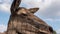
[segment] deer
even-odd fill
[[[11,14],[8,22],[7,33],[8,34],[53,34],[53,28],[50,26],[45,22],[41,19],[34,15],[34,13],[35,13],[40,9],[37,7],[28,9],[24,7],[19,7],[20,3],[21,5],[21,0],[13,0],[10,10],[11,10]]]

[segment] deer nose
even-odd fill
[[[53,28],[51,27],[49,27],[49,31],[52,32],[53,32]]]

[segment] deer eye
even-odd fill
[[[23,16],[27,16],[27,14],[22,14]]]

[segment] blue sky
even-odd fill
[[[20,6],[28,8],[39,7],[40,8],[39,11],[38,11],[34,14],[43,20],[48,24],[53,27],[54,30],[58,33],[60,33],[60,0],[22,0],[21,5]],[[0,32],[2,32],[6,30],[7,28],[7,26],[10,14],[10,7],[13,0],[2,0],[4,1],[0,0]]]

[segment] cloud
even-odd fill
[[[10,1],[12,0],[0,0],[0,11],[7,12],[11,11],[10,10],[10,6],[11,2]]]
[[[48,18],[43,20],[52,21],[53,23],[54,19]]]
[[[2,24],[0,26],[0,32],[3,32],[7,30],[7,26]]]
[[[22,0],[22,4],[23,4],[27,5],[25,7],[27,8],[38,7],[42,10],[43,9],[44,9],[50,5],[51,4],[51,0]],[[13,0],[2,0],[4,1],[0,0],[0,6],[1,8],[0,9],[4,11],[10,11],[10,9],[9,9],[12,2],[11,1]]]
[[[38,14],[41,15],[47,18],[59,19],[60,19],[60,3],[59,5],[60,1],[60,0],[52,0],[52,2],[49,7],[44,10],[43,10],[40,12],[39,12],[36,14],[40,13]]]
[[[58,24],[60,21],[60,19],[56,19],[48,18],[43,18],[44,21],[53,22]]]
[[[60,34],[60,29],[59,29],[55,32],[57,32],[57,34]]]
[[[56,15],[59,16],[60,16],[60,11],[58,11]]]
[[[0,4],[0,10],[6,12],[10,11],[10,8],[9,10],[10,6],[9,4]]]
[[[0,3],[11,3],[12,0],[0,0]]]
[[[29,7],[39,7],[41,9],[47,8],[51,3],[51,0],[24,0],[26,1],[22,0],[22,3],[24,3]]]

